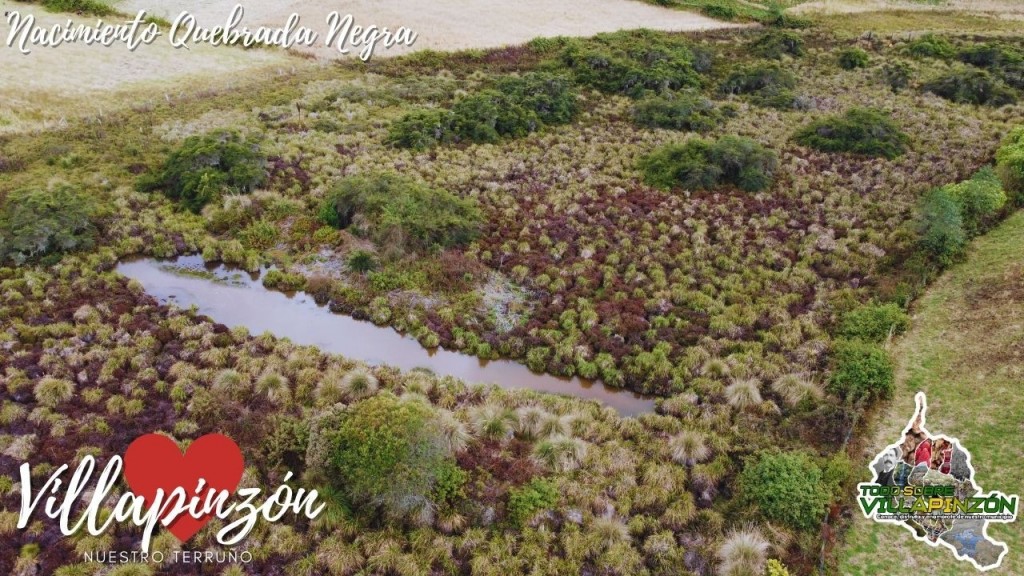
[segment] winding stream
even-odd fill
[[[200,256],[182,256],[170,261],[147,259],[122,262],[117,267],[118,272],[141,283],[149,294],[164,303],[171,302],[184,307],[196,305],[200,313],[228,326],[245,326],[253,335],[267,331],[301,345],[313,345],[325,351],[339,354],[374,365],[387,364],[406,370],[418,367],[427,368],[439,375],[450,375],[470,383],[483,382],[510,389],[521,388],[598,400],[627,416],[653,411],[654,400],[633,392],[609,387],[599,382],[535,373],[522,364],[508,360],[487,360],[442,348],[426,349],[410,336],[404,336],[393,329],[332,312],[314,302],[312,297],[302,292],[291,295],[267,289],[261,283],[262,274],[253,274],[223,266],[205,265]]]

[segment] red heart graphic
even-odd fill
[[[209,490],[235,492],[244,470],[244,460],[238,446],[232,439],[220,434],[205,435],[192,442],[183,455],[174,440],[160,434],[147,434],[136,439],[129,446],[124,456],[124,477],[132,493],[150,503],[154,502],[158,488],[164,491],[164,502],[175,488],[182,487],[188,499],[195,495],[199,480],[203,479],[206,483],[199,497],[204,503]],[[167,528],[181,541],[185,542],[201,529],[214,515],[208,514],[196,519],[186,513],[178,516]]]

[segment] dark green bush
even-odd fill
[[[451,109],[451,133],[456,140],[480,143],[495,143],[503,136],[518,138],[537,130],[541,125],[539,117],[536,113],[521,106],[511,98],[495,90],[484,90],[461,99]]]
[[[742,94],[749,95],[752,103],[761,106],[783,109],[793,108],[796,97],[793,91],[797,84],[797,80],[794,74],[777,63],[760,63],[740,68],[732,72],[719,87],[720,92],[728,94]]]
[[[497,89],[514,103],[532,112],[546,125],[557,125],[569,123],[575,118],[579,110],[577,93],[569,79],[559,75],[533,72],[517,77],[505,77],[497,83]]]
[[[1016,102],[1017,97],[1014,91],[1003,82],[986,71],[974,68],[963,67],[940,75],[921,85],[923,90],[937,95],[952,102],[977,105],[1000,106]]]
[[[933,190],[922,199],[918,210],[916,222],[919,241],[922,251],[941,267],[947,267],[962,256],[966,247],[967,237],[959,207],[947,189],[938,188]]]
[[[670,144],[662,147],[640,160],[639,169],[643,172],[645,181],[648,185],[669,189],[676,187],[687,189],[711,189],[719,185],[721,178],[721,170],[709,162],[710,141],[695,138],[681,144]]]
[[[879,343],[885,341],[889,336],[902,334],[909,327],[909,318],[904,309],[895,303],[877,304],[872,303],[860,307],[846,314],[840,326],[838,333],[846,339],[858,339],[869,342]]]
[[[320,207],[319,216],[323,222],[337,229],[347,229],[358,236],[368,238],[380,245],[396,246],[412,250],[428,250],[438,246],[445,248],[470,242],[480,231],[482,217],[474,201],[460,198],[446,191],[431,188],[419,182],[391,173],[368,176],[356,176],[343,179],[328,192]]]
[[[909,139],[891,119],[888,115],[878,110],[854,108],[841,115],[825,117],[813,122],[796,133],[793,139],[799,144],[825,152],[843,152],[892,159],[904,153]]]
[[[947,39],[930,34],[926,34],[908,43],[906,48],[908,53],[916,57],[923,57],[947,60],[953,58],[956,54],[956,49]]]
[[[978,67],[992,70],[1002,66],[1024,62],[1024,54],[1014,47],[996,42],[973,44],[960,49],[957,55],[957,60]]]
[[[693,65],[693,54],[687,46],[650,32],[642,31],[634,33],[620,33],[600,35],[591,40],[580,40],[569,43],[560,55],[560,63],[572,70],[577,83],[593,87],[603,92],[624,94],[633,97],[639,97],[650,91],[657,92],[700,86],[700,79]]]
[[[673,98],[658,96],[653,96],[642,99],[634,106],[632,112],[634,123],[647,128],[662,128],[687,131],[706,132],[718,126],[722,121],[722,115],[711,101],[698,95],[686,94],[681,94]]]
[[[888,85],[893,93],[898,93],[909,85],[912,74],[912,68],[906,62],[896,61],[898,62],[887,63],[883,65],[879,72],[879,76],[882,82]]]
[[[770,30],[748,44],[748,51],[753,55],[777,60],[785,56],[798,57],[804,55],[804,42],[799,34],[784,30]]]
[[[377,267],[377,263],[373,254],[366,250],[359,249],[352,252],[348,257],[346,262],[350,269],[356,272],[368,272],[373,270]]]
[[[388,391],[347,407],[337,430],[333,431],[331,441],[331,460],[337,473],[336,486],[347,496],[349,505],[368,514],[381,510],[390,518],[399,519],[432,505],[440,477],[449,476],[455,460],[445,447],[434,409],[429,404],[412,400],[400,400]]]
[[[861,48],[852,47],[840,51],[837,58],[838,63],[840,67],[847,70],[851,70],[861,68],[866,68],[869,64],[870,58],[867,52]]]
[[[1008,136],[1002,143],[996,154],[996,170],[1014,206],[1024,205],[1024,127],[1017,127],[1012,130]]]
[[[468,96],[455,103],[451,110],[413,110],[390,125],[387,142],[398,147],[417,149],[425,149],[440,144],[455,142],[493,143],[504,137],[522,137],[547,125],[563,124],[572,121],[578,112],[577,95],[568,80],[560,76],[543,73],[531,73],[518,77],[506,77],[496,83],[496,89],[483,90]]]
[[[246,140],[236,132],[221,130],[209,134],[187,138],[178,149],[171,153],[160,171],[140,178],[138,185],[141,190],[161,189],[169,197],[179,201],[190,210],[197,212],[208,203],[219,200],[224,193],[248,193],[266,180],[266,160],[257,143]]]
[[[450,111],[440,110],[423,109],[409,112],[391,124],[386,142],[402,148],[425,149],[452,141],[451,124],[452,120]]]
[[[558,503],[559,494],[554,485],[550,482],[540,478],[534,478],[529,484],[519,487],[510,489],[508,496],[507,513],[510,523],[515,526],[521,526],[540,511],[554,507]]]
[[[894,366],[887,352],[877,344],[860,340],[840,340],[835,343],[833,354],[832,374],[828,384],[829,391],[845,399],[853,401],[871,401],[891,397],[894,386]]]
[[[821,468],[810,455],[804,452],[763,452],[747,459],[737,481],[738,494],[743,501],[756,507],[765,518],[796,530],[815,531],[824,517],[830,497],[828,488],[824,482]]]
[[[43,256],[90,248],[94,243],[97,232],[95,223],[96,205],[91,197],[64,183],[47,190],[27,189],[10,192],[0,205],[0,263],[9,262],[19,265]]]
[[[1017,47],[997,42],[977,44],[962,48],[957,56],[960,61],[989,71],[1008,85],[1018,89],[1024,89],[1024,51]]]
[[[675,187],[687,189],[711,189],[728,183],[747,191],[759,191],[771,185],[777,165],[777,156],[773,151],[748,138],[733,136],[726,136],[714,142],[693,138],[682,144],[666,145],[641,160],[639,167],[644,174],[645,181],[650,185],[668,189]]]

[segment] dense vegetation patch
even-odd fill
[[[888,115],[878,110],[859,108],[853,108],[841,115],[825,117],[817,120],[795,133],[794,140],[799,144],[825,152],[841,152],[893,159],[904,153],[909,139]]]
[[[771,185],[778,162],[775,152],[748,138],[736,136],[725,136],[715,141],[709,141],[697,138],[691,139],[681,144],[669,144],[653,152],[641,160],[639,167],[643,173],[645,182],[650,185],[668,189],[679,187],[690,190],[699,189],[712,189],[726,184],[735,186],[746,191],[760,191]]]
[[[870,62],[870,58],[867,52],[861,48],[854,47],[841,50],[837,56],[837,61],[840,67],[847,70],[851,70],[861,68],[866,68]]]
[[[474,202],[395,174],[384,173],[379,175],[349,177],[338,182],[327,194],[320,207],[319,214],[321,221],[335,228],[349,231],[356,235],[370,239],[379,245],[396,246],[416,252],[465,244],[475,238],[480,231],[481,217],[479,210]]]
[[[1024,51],[1017,47],[998,42],[991,42],[968,45],[962,48],[956,56],[960,61],[989,71],[1001,79],[1007,84],[1017,89],[1024,89]]]
[[[870,342],[882,342],[891,336],[902,334],[909,327],[909,316],[897,303],[888,303],[878,304],[872,303],[860,307],[846,314],[839,328],[838,335],[848,339],[859,339]]]
[[[786,30],[770,30],[748,43],[748,49],[751,54],[761,57],[779,60],[784,56],[799,57],[804,54],[804,40],[799,34]]]
[[[756,506],[767,519],[797,530],[813,530],[824,517],[830,497],[820,466],[805,452],[765,452],[748,459],[737,481],[741,496],[745,501]]]
[[[956,49],[948,40],[942,37],[929,33],[909,42],[906,47],[907,52],[913,56],[921,58],[952,59],[956,54]]]
[[[723,121],[723,113],[713,102],[697,94],[680,93],[673,96],[651,96],[637,102],[632,109],[633,121],[640,126],[650,128],[661,128],[686,131],[705,132],[712,130]]]
[[[9,262],[20,265],[43,256],[93,247],[97,231],[95,223],[96,205],[92,197],[66,184],[58,184],[46,190],[34,189],[19,190],[9,193],[0,205],[0,263]]]
[[[373,514],[380,507],[389,518],[400,519],[424,510],[429,512],[436,503],[433,498],[440,481],[451,476],[456,465],[453,456],[443,440],[436,413],[429,404],[411,399],[400,399],[388,393],[382,393],[352,405],[340,415],[336,430],[330,431],[331,461],[336,470],[335,487],[346,494],[350,507]]]
[[[572,71],[577,82],[597,89],[603,92],[638,97],[650,91],[657,92],[700,86],[700,79],[695,64],[694,54],[685,42],[649,32],[643,32],[627,35],[621,33],[600,35],[590,40],[569,40],[559,55],[558,62]]]
[[[1024,205],[1024,127],[1018,127],[1012,130],[996,153],[996,170],[1015,206]]]
[[[1017,94],[1002,81],[985,70],[963,67],[937,76],[922,84],[922,89],[954,102],[966,104],[994,106],[1001,106],[1017,102]]]
[[[796,98],[793,90],[797,84],[796,76],[790,71],[777,63],[759,63],[742,67],[731,72],[720,86],[720,92],[728,94],[736,94],[749,95],[752,102],[757,105],[781,109],[793,108]]]
[[[246,194],[266,181],[266,158],[257,142],[247,139],[236,132],[222,130],[203,135],[189,137],[174,151],[168,156],[161,169],[140,178],[138,185],[141,190],[152,190],[159,189],[170,198],[178,201],[188,209],[196,213],[209,203],[218,201],[224,194]]]
[[[840,340],[836,342],[833,354],[833,370],[829,382],[829,390],[841,398],[858,402],[868,402],[891,397],[894,385],[894,366],[887,352],[877,344],[856,339],[854,340]]]
[[[547,125],[563,124],[571,121],[578,112],[577,96],[568,80],[559,76],[542,73],[530,73],[520,77],[505,78],[493,89],[485,89],[466,96],[455,103],[450,110],[423,109],[411,111],[393,123],[389,129],[388,142],[403,148],[424,149],[437,145],[457,142],[480,143],[494,143],[504,137],[517,138],[538,130]]]

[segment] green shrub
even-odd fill
[[[634,106],[632,112],[634,123],[640,126],[650,128],[663,128],[677,130],[701,132],[707,132],[719,125],[722,121],[722,114],[715,108],[714,103],[698,95],[682,94],[674,98],[658,96],[653,96],[642,99]]]
[[[847,313],[840,326],[839,335],[849,339],[859,339],[869,342],[881,342],[887,339],[890,334],[897,335],[903,333],[909,325],[909,318],[905,311],[898,305],[894,303],[868,304]]]
[[[822,482],[823,474],[819,465],[806,452],[763,452],[747,459],[737,481],[739,495],[746,503],[755,505],[766,519],[783,524],[793,529],[813,532],[823,519],[829,499],[828,491]]]
[[[347,264],[351,270],[362,273],[372,271],[377,267],[377,263],[373,253],[366,250],[359,249],[354,251],[347,257]]]
[[[592,87],[607,93],[618,93],[637,98],[649,91],[659,92],[699,86],[700,81],[693,64],[693,53],[685,46],[648,31],[631,33],[602,34],[591,40],[570,41],[560,55],[560,63],[573,71],[576,82]]]
[[[941,267],[947,267],[961,257],[965,250],[967,237],[959,207],[947,189],[937,188],[928,193],[922,200],[918,209],[916,225],[921,250]]]
[[[733,71],[719,87],[720,92],[728,94],[743,94],[750,95],[752,103],[761,106],[783,109],[793,108],[796,97],[793,91],[797,84],[797,79],[794,74],[777,63],[761,63],[740,68]]]
[[[946,39],[930,34],[926,34],[912,41],[907,44],[907,52],[916,57],[923,57],[947,60],[953,58],[956,54],[956,50],[952,44]]]
[[[247,141],[236,132],[221,130],[209,134],[187,138],[178,149],[172,152],[159,172],[147,175],[140,179],[138,188],[145,190],[162,189],[167,196],[180,202],[190,210],[197,212],[208,203],[219,200],[224,193],[248,193],[266,180],[266,159],[255,142]]]
[[[909,139],[887,115],[879,110],[854,108],[841,115],[825,117],[815,121],[797,132],[793,139],[799,144],[825,152],[843,152],[892,159],[904,153]]]
[[[548,73],[529,73],[519,77],[506,77],[496,82],[496,89],[483,90],[467,96],[455,103],[451,110],[413,110],[389,126],[388,143],[402,148],[425,149],[440,144],[457,142],[493,143],[504,137],[517,138],[538,130],[545,125],[563,124],[572,121],[578,112],[577,95],[566,78]]]
[[[1024,61],[1024,55],[1017,48],[996,42],[973,44],[960,49],[957,55],[957,60],[974,66],[991,70],[996,69],[1001,66],[1017,64]]]
[[[306,280],[303,275],[295,273],[289,273],[276,269],[272,269],[267,272],[262,281],[263,285],[268,288],[291,292],[302,290],[305,286]]]
[[[639,168],[644,174],[644,181],[650,185],[668,189],[679,186],[685,189],[711,189],[724,184],[731,184],[747,191],[757,191],[767,188],[772,182],[778,162],[775,152],[748,138],[735,136],[726,136],[714,142],[693,138],[682,144],[668,144],[640,160]]]
[[[846,70],[851,70],[861,68],[866,68],[869,64],[870,58],[867,52],[861,48],[852,47],[840,51],[837,58],[838,63],[840,67]]]
[[[922,85],[923,90],[937,95],[952,102],[977,105],[985,105],[997,107],[1016,102],[1017,97],[1014,91],[1003,82],[986,71],[974,68],[968,68],[964,67],[947,72],[932,79]]]
[[[967,237],[974,237],[990,226],[1007,202],[1007,197],[1000,180],[993,169],[986,167],[974,175],[971,179],[944,187],[958,207],[963,223],[963,227]]]
[[[520,105],[511,98],[495,90],[485,90],[466,97],[456,103],[451,109],[451,132],[455,140],[479,143],[494,143],[504,136],[515,138],[521,137],[537,130],[541,124],[538,115]]]
[[[1010,86],[1019,89],[1024,89],[1024,51],[1015,47],[995,42],[989,43],[972,45],[961,49],[957,57],[960,61],[977,67],[986,69]]]
[[[879,76],[882,82],[889,86],[893,93],[898,93],[909,85],[912,74],[912,69],[910,65],[905,62],[897,61],[898,62],[887,63],[883,65],[879,72]]]
[[[559,494],[554,484],[541,478],[534,478],[526,485],[509,490],[507,507],[508,519],[513,526],[521,526],[529,520],[540,511],[554,507],[558,503]]]
[[[433,188],[390,172],[376,175],[348,177],[338,182],[327,194],[320,207],[319,216],[323,222],[338,229],[346,229],[359,236],[368,238],[381,245],[392,245],[414,250],[428,250],[436,246],[449,247],[468,243],[478,235],[482,224],[480,212],[473,200],[460,198],[446,191]]]
[[[753,55],[773,59],[780,59],[784,56],[798,57],[804,55],[804,41],[797,33],[783,30],[770,30],[753,41],[748,46],[748,51]]]
[[[877,344],[858,340],[838,340],[834,346],[832,373],[828,385],[829,391],[845,399],[853,401],[871,401],[891,397],[894,385],[894,366],[887,352]]]
[[[1024,205],[1024,126],[1020,126],[1013,129],[1008,136],[1002,143],[996,154],[996,171],[1015,206]]]
[[[241,231],[240,235],[240,239],[244,245],[248,248],[259,250],[265,250],[275,245],[279,236],[279,232],[276,226],[272,223],[265,220],[260,220],[251,224]]]
[[[331,443],[332,462],[338,475],[335,484],[347,497],[351,507],[370,513],[380,508],[391,518],[401,518],[431,504],[441,476],[448,478],[444,485],[451,485],[453,458],[446,448],[435,410],[427,404],[412,400],[401,400],[390,393],[385,392],[347,407],[337,429],[332,432]]]
[[[48,190],[24,189],[10,192],[0,205],[0,263],[8,261],[19,265],[43,256],[90,248],[94,243],[97,232],[95,221],[97,217],[96,205],[90,196],[80,192],[66,184],[59,184]]]
[[[424,109],[411,111],[390,125],[386,142],[399,147],[415,149],[426,149],[436,145],[451,142],[453,138],[451,131],[451,113],[446,110],[434,110]]]
[[[497,83],[497,89],[515,104],[533,113],[546,125],[557,125],[570,123],[579,112],[578,95],[568,78],[553,74],[533,72],[517,77],[505,77]]]

